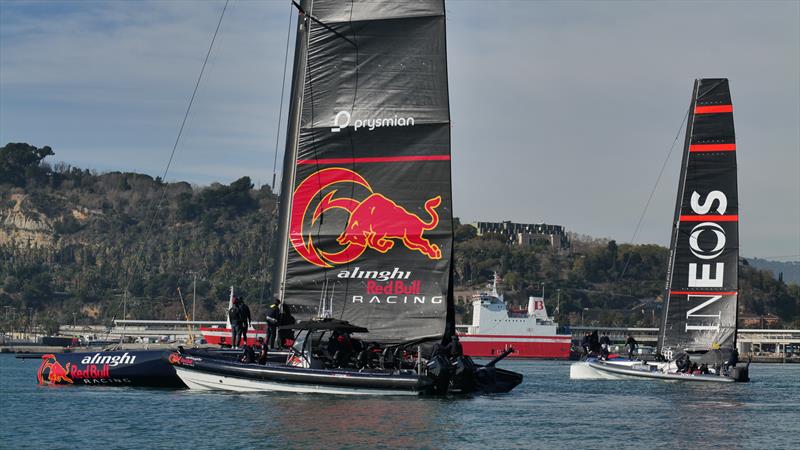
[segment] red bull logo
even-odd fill
[[[302,181],[295,191],[290,222],[290,239],[295,250],[307,261],[317,266],[329,268],[335,265],[352,262],[362,255],[367,247],[385,254],[398,243],[402,243],[407,249],[421,253],[431,259],[442,259],[441,249],[422,235],[427,231],[435,229],[440,221],[436,209],[443,203],[440,195],[426,201],[423,206],[429,216],[426,220],[407,210],[382,194],[375,193],[367,181],[356,172],[342,168],[328,168],[317,171]],[[367,197],[360,201],[353,198],[336,196],[338,190],[329,191],[319,202],[313,212],[309,228],[314,225],[323,213],[330,210],[341,209],[350,215],[345,228],[336,241],[343,248],[334,252],[323,251],[313,242],[313,234],[306,229],[305,219],[314,200],[326,189],[339,183],[348,183],[360,186],[370,192]]]
[[[71,364],[67,362],[66,367],[61,365],[57,360],[54,354],[46,354],[42,356],[42,363],[38,371],[37,376],[39,384],[60,384],[64,383],[73,384],[73,380],[69,377],[69,371]]]
[[[182,355],[176,352],[172,352],[168,357],[169,363],[173,365],[187,365],[192,366],[194,362],[192,359],[183,357]]]

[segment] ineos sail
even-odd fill
[[[731,97],[727,79],[701,79],[695,81],[689,114],[675,214],[662,324],[659,336],[659,351],[668,358],[680,351],[699,352],[717,348],[731,350],[735,348],[737,313],[739,240],[736,148]]]
[[[291,111],[295,124],[289,126],[282,187],[281,232],[282,241],[275,277],[275,290],[300,318],[327,315],[369,328],[371,341],[400,342],[429,337],[439,337],[452,326],[452,300],[449,296],[451,279],[452,226],[449,110],[444,6],[441,0],[402,2],[390,0],[353,1],[307,0],[298,5],[308,20],[301,22],[297,36]]]

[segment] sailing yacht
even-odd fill
[[[613,379],[635,377],[641,378],[707,382],[734,382],[749,381],[748,366],[735,366],[739,355],[736,349],[738,282],[738,256],[739,250],[737,173],[733,110],[728,79],[695,79],[689,112],[671,240],[664,307],[657,348],[665,361],[647,362],[620,358],[608,359],[593,357],[571,365],[570,375],[571,379]]]
[[[297,334],[287,363],[259,365],[177,353],[169,357],[179,377],[189,388],[246,391],[317,392],[339,394],[415,394],[458,392],[508,392],[522,381],[522,375],[494,367],[509,351],[482,367],[460,353],[450,340],[455,334],[453,287],[453,229],[449,107],[444,0],[398,1],[305,0],[295,4],[299,11],[281,196],[279,242],[274,277],[275,295],[301,322],[287,326]]]

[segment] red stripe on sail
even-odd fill
[[[691,152],[707,152],[730,151],[736,151],[736,143],[731,143],[729,144],[694,144],[690,145],[689,150]]]
[[[685,222],[699,222],[703,221],[718,222],[738,222],[738,215],[681,215],[679,220]]]
[[[417,156],[404,156],[382,157],[341,158],[311,159],[299,159],[297,162],[298,165],[321,164],[341,164],[364,163],[406,162],[423,161],[448,161],[451,159],[450,155],[421,155]]]
[[[697,114],[727,113],[733,113],[733,108],[731,103],[726,105],[716,105],[700,106],[696,106],[694,113]]]
[[[737,295],[737,291],[719,291],[715,292],[709,291],[670,291],[670,295],[703,295],[714,296],[719,295],[723,296],[728,295]]]

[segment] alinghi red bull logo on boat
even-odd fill
[[[122,364],[133,364],[137,356],[131,355],[126,351],[124,354],[111,356],[112,355],[103,355],[100,353],[96,353],[92,356],[86,356],[81,360],[81,364],[107,364],[112,367]]]
[[[295,250],[307,261],[317,266],[327,268],[352,262],[361,256],[367,248],[386,254],[399,242],[409,250],[418,252],[433,260],[441,259],[442,253],[439,247],[423,236],[426,231],[435,229],[439,223],[439,216],[436,210],[442,203],[441,195],[426,200],[423,206],[428,216],[427,220],[407,210],[382,194],[376,193],[364,178],[352,170],[337,167],[322,169],[308,176],[295,190],[290,221],[290,239]],[[325,211],[339,209],[345,211],[349,217],[343,232],[336,238],[336,243],[342,246],[341,250],[330,252],[320,249],[314,242],[312,233],[307,231]],[[319,197],[322,191],[338,183],[356,184],[371,193],[362,200],[346,197],[336,197],[338,190],[332,190],[322,197],[313,211],[311,223],[305,224],[306,216],[313,201]]]

